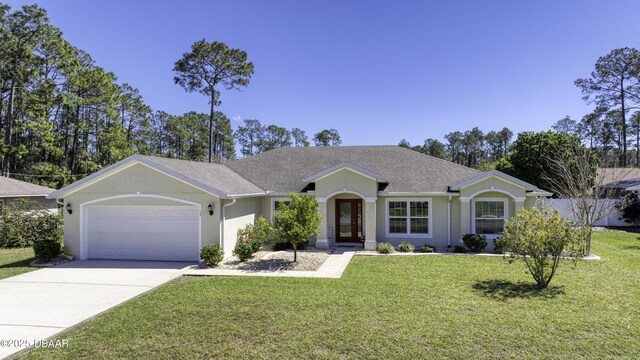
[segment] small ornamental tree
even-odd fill
[[[289,196],[290,202],[282,202],[278,209],[274,214],[274,228],[275,232],[274,241],[288,243],[293,247],[294,253],[294,262],[297,262],[297,246],[306,242],[309,237],[320,234],[320,224],[322,217],[318,212],[318,203],[312,196],[304,194],[298,195],[292,194]]]
[[[566,258],[576,262],[583,254],[583,246],[585,239],[585,233],[584,228],[577,228],[567,219],[559,216],[557,211],[542,210],[535,206],[530,209],[521,209],[517,215],[506,222],[503,236],[496,240],[505,253],[512,261],[518,258],[522,259],[540,289],[547,287],[555,274],[561,259]]]

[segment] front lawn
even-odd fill
[[[525,271],[521,263],[509,264],[501,258],[476,256],[355,257],[341,279],[250,278],[238,277],[184,278],[164,286],[57,337],[70,340],[67,349],[39,349],[26,354],[25,358],[125,358],[148,359],[179,358],[475,358],[637,358],[640,348],[640,243],[638,234],[606,232],[594,234],[593,252],[604,260],[579,263],[577,270],[568,264],[564,265],[548,290],[540,292],[532,288],[533,280]]]
[[[35,259],[33,250],[30,246],[29,248],[11,248],[13,249],[0,248],[0,279],[6,278],[37,269],[29,266],[29,263]]]

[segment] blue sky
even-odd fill
[[[234,129],[244,118],[255,118],[266,124],[303,128],[309,135],[326,128],[338,128],[346,145],[375,144],[396,144],[404,137],[415,145],[427,138],[441,138],[448,132],[478,127],[485,131],[508,126],[516,132],[528,130],[545,130],[565,115],[578,119],[589,111],[573,81],[588,76],[598,57],[617,47],[640,47],[640,1],[337,1],[112,1],[57,0],[36,2],[48,11],[52,23],[62,29],[67,40],[91,54],[98,64],[140,90],[146,102],[154,108],[177,114],[189,111],[208,112],[207,98],[201,95],[186,93],[173,82],[172,64],[198,39],[223,41],[232,47],[245,50],[255,65],[255,73],[249,86],[241,92],[223,91],[219,109],[233,119]],[[14,8],[34,1],[8,1]]]

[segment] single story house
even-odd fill
[[[134,155],[51,194],[65,204],[65,252],[78,258],[165,260],[197,261],[201,246],[208,244],[220,244],[227,257],[235,246],[237,229],[254,222],[259,215],[271,220],[275,209],[292,193],[305,193],[316,197],[322,217],[320,233],[311,243],[319,249],[345,244],[374,250],[378,242],[399,243],[406,240],[418,246],[427,243],[443,249],[457,244],[465,233],[482,233],[494,238],[502,232],[505,220],[522,208],[533,206],[537,198],[552,195],[535,186],[495,170],[483,172],[396,146],[345,146],[333,147],[281,148],[224,164],[216,164]]]
[[[54,189],[18,180],[3,176],[0,176],[0,204],[4,205],[8,205],[19,199],[28,199],[35,202],[44,208],[49,209],[57,209],[57,204],[55,199],[48,199],[47,196],[52,193]]]

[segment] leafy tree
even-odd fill
[[[449,153],[451,161],[458,164],[463,164],[465,156],[462,150],[463,138],[463,134],[459,131],[455,131],[444,135],[447,142],[447,152]]]
[[[442,159],[448,158],[446,148],[444,144],[438,140],[429,138],[429,139],[425,140],[423,147],[425,151],[424,152],[428,155],[436,157]]]
[[[579,87],[584,95],[583,99],[589,103],[595,103],[610,110],[615,110],[619,112],[620,120],[622,152],[620,162],[621,167],[627,167],[627,113],[631,108],[636,107],[640,99],[640,52],[632,48],[621,48],[613,50],[608,54],[598,59],[594,70],[589,78],[582,78],[575,81],[575,85]]]
[[[262,137],[259,142],[259,147],[258,145],[259,152],[263,152],[278,148],[284,147],[288,147],[292,145],[291,133],[285,128],[274,125],[268,125],[265,129]]]
[[[239,126],[239,127],[235,134],[237,140],[241,147],[241,154],[245,157],[251,156],[256,154],[259,152],[259,148],[265,129],[258,120],[248,119],[244,119],[244,126]]]
[[[563,132],[572,135],[576,135],[579,133],[578,128],[578,123],[574,120],[569,117],[570,116],[566,116],[559,120],[553,125],[552,124],[552,129],[556,132]]]
[[[213,162],[214,143],[213,145],[215,114],[214,107],[219,104],[219,91],[215,88],[220,85],[229,90],[247,86],[254,69],[253,63],[247,61],[247,53],[238,49],[232,49],[222,42],[214,42],[210,43],[203,39],[193,44],[190,52],[185,53],[175,64],[174,70],[176,74],[175,83],[181,86],[188,92],[197,91],[209,97],[210,106],[209,125],[208,161]]]
[[[316,146],[338,146],[342,144],[342,141],[338,131],[335,129],[329,129],[327,130],[323,130],[319,132],[314,135],[314,141]]]
[[[294,262],[297,262],[297,249],[299,245],[307,242],[310,237],[320,234],[320,224],[322,217],[318,211],[318,203],[313,196],[305,194],[296,195],[292,193],[289,197],[289,202],[283,202],[274,214],[274,219],[275,241],[289,243],[294,248]]]
[[[562,177],[550,168],[549,158],[561,159],[564,163],[574,163],[576,160],[572,149],[579,148],[586,152],[586,149],[582,146],[578,137],[563,133],[556,133],[549,131],[544,132],[524,132],[519,134],[510,154],[500,160],[496,165],[496,169],[547,190],[553,189],[555,183],[562,181]],[[591,160],[595,163],[595,159]]]
[[[306,134],[305,131],[302,130],[298,128],[293,128],[291,131],[291,135],[293,139],[293,143],[295,147],[307,147],[311,144],[310,143]]]
[[[545,209],[540,209],[535,206],[529,209],[522,209],[515,216],[506,221],[503,236],[496,240],[497,247],[502,249],[512,260],[521,258],[539,288],[547,288],[556,272],[560,261],[564,258],[572,259],[575,263],[583,254],[584,231],[575,228],[573,224],[565,218],[559,216],[556,210],[552,213]]]

